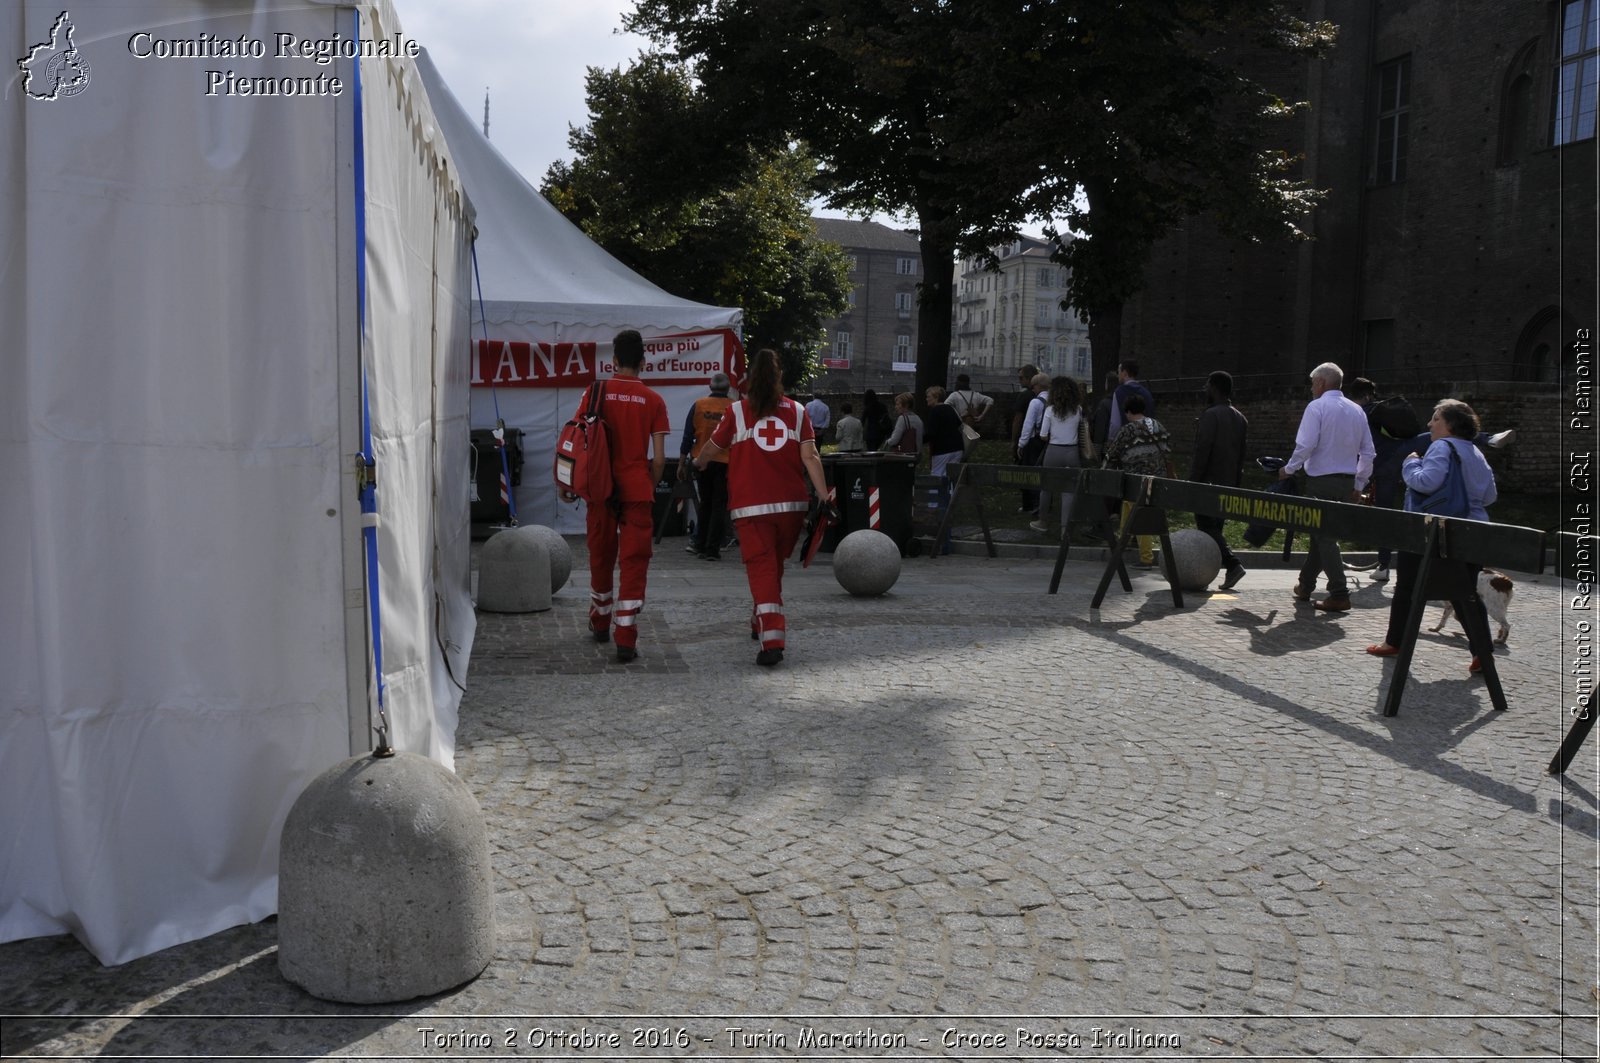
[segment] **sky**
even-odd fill
[[[490,98],[490,141],[537,187],[550,163],[573,155],[567,144],[568,127],[588,121],[583,85],[587,66],[609,68],[626,65],[649,44],[643,37],[619,32],[624,12],[633,9],[629,0],[394,0],[406,35],[426,48],[443,77],[467,111],[481,123],[486,87]]]
[[[466,110],[481,123],[486,87],[490,98],[489,139],[536,188],[552,161],[573,158],[567,140],[569,126],[586,124],[588,117],[583,81],[588,67],[612,68],[627,65],[650,45],[645,38],[619,30],[625,13],[633,10],[633,0],[393,0],[406,34],[427,49],[436,67]],[[844,216],[818,206],[813,211],[824,216]],[[894,225],[893,218],[881,217],[875,220]]]

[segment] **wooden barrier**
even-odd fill
[[[1454,601],[1496,710],[1508,708],[1494,663],[1491,636],[1477,596],[1475,574],[1478,565],[1531,573],[1543,573],[1549,536],[1535,529],[1424,514],[1106,470],[993,465],[955,464],[949,468],[955,486],[939,532],[941,542],[957,503],[968,496],[976,500],[989,556],[998,556],[976,488],[987,486],[1066,492],[1132,502],[1134,507],[1114,543],[1090,609],[1098,609],[1114,575],[1127,593],[1133,590],[1121,555],[1134,534],[1159,534],[1163,545],[1163,574],[1171,586],[1175,608],[1183,604],[1170,548],[1166,512],[1174,510],[1241,521],[1266,521],[1285,529],[1380,545],[1421,556],[1416,595],[1406,622],[1383,710],[1385,716],[1397,715],[1426,602],[1442,598]],[[1063,533],[1049,592],[1056,593],[1071,541]],[[1593,723],[1591,712],[1572,748],[1573,754]]]

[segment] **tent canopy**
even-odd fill
[[[490,143],[445,84],[424,50],[415,63],[462,181],[476,210],[478,231],[475,244],[482,303],[474,303],[475,339],[487,341],[497,360],[505,344],[589,343],[608,350],[617,331],[636,328],[647,340],[686,333],[725,332],[727,338],[714,340],[722,370],[741,377],[744,356],[736,337],[743,311],[703,304],[669,294],[611,256],[560,213]],[[582,382],[535,388],[473,387],[472,425],[486,428],[499,419],[523,431],[526,469],[514,495],[520,523],[542,523],[566,534],[584,531],[583,508],[558,502],[550,474],[558,429],[578,405]],[[711,369],[694,377],[658,372],[648,363],[646,377],[666,400],[674,431],[668,442],[669,454],[677,454],[677,432],[695,398],[704,394]],[[492,369],[479,374],[486,380],[494,376]]]
[[[618,329],[633,328],[646,335],[699,329],[738,328],[743,315],[739,309],[715,307],[674,296],[644,278],[607,253],[547,201],[486,138],[443,81],[424,48],[416,63],[437,119],[477,213],[478,233],[475,246],[486,325],[491,337],[551,341],[610,340]],[[501,337],[498,325],[516,324],[519,334]]]

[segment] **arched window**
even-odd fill
[[[1530,143],[1530,133],[1534,124],[1533,117],[1535,74],[1534,65],[1539,41],[1535,38],[1525,43],[1517,52],[1505,70],[1501,88],[1497,156],[1497,165],[1504,167],[1518,164],[1525,153],[1536,145]]]
[[[1555,353],[1561,346],[1562,316],[1559,307],[1551,305],[1542,309],[1531,317],[1519,335],[1514,352],[1513,378],[1522,381],[1555,381],[1560,368]]]

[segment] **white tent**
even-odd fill
[[[604,377],[610,340],[622,329],[637,329],[649,342],[645,379],[665,397],[674,431],[668,442],[669,453],[677,454],[677,434],[693,401],[706,393],[710,361],[737,378],[742,375],[742,350],[736,337],[743,315],[739,309],[715,307],[674,296],[636,274],[597,245],[543,198],[488,140],[446,86],[425,53],[416,61],[440,126],[478,215],[477,259],[483,307],[474,304],[475,338],[483,342],[483,366],[472,394],[472,426],[492,427],[498,414],[510,427],[524,429],[527,468],[516,496],[519,520],[573,532],[584,530],[581,509],[556,502],[550,472],[558,429],[577,407],[583,386],[598,372]],[[556,372],[548,379],[520,378],[491,389],[495,365],[526,367],[529,345],[577,344],[586,346],[550,359]],[[697,357],[683,359],[683,349],[691,344]]]
[[[6,324],[0,409],[0,919],[0,941],[71,931],[105,963],[118,963],[275,912],[279,830],[303,786],[332,763],[371,748],[369,604],[354,456],[364,449],[362,383],[366,380],[376,480],[383,698],[393,744],[452,764],[455,715],[473,633],[467,558],[469,208],[409,59],[282,56],[280,34],[311,42],[401,39],[390,1],[139,0],[62,9],[59,0],[24,0],[0,12],[0,57],[24,57],[24,74],[0,85],[0,320]],[[260,41],[262,57],[179,58],[172,43]]]

